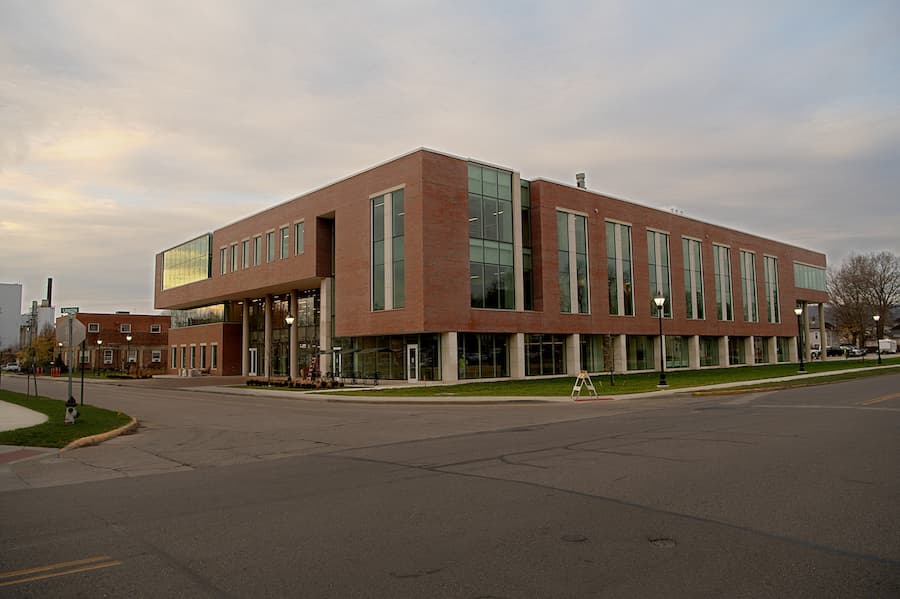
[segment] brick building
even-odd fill
[[[165,315],[140,315],[127,312],[105,313],[77,312],[76,317],[86,328],[85,350],[79,357],[88,370],[124,370],[134,367],[145,369],[156,369],[167,370],[169,365],[167,350],[172,317]],[[61,316],[56,319],[57,330],[67,326],[67,316]]]
[[[825,302],[823,254],[596,193],[582,188],[540,179],[524,180],[512,169],[420,149],[278,205],[156,255],[155,307],[177,310],[170,336],[170,370],[211,367],[214,373],[296,377],[318,372],[414,381],[541,376],[590,372],[652,370],[659,367],[660,347],[655,296],[663,296],[664,358],[668,368],[699,368],[797,360],[798,321],[793,308]]]

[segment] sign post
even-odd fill
[[[74,348],[80,345],[86,339],[86,328],[83,323],[75,319],[75,315],[79,312],[79,307],[68,307],[61,308],[61,312],[68,316],[68,326],[62,330],[57,330],[57,340],[65,344],[68,349],[68,396],[69,400],[74,402],[73,392],[72,388]]]

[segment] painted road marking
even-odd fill
[[[871,399],[859,403],[856,405],[871,405],[891,400],[900,398],[900,393],[895,393]]]
[[[120,565],[122,561],[114,560],[109,556],[96,556],[89,558],[59,563],[4,573],[0,573],[0,587],[13,585],[83,572]],[[28,576],[32,574],[39,574],[36,576]]]

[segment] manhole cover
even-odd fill
[[[653,546],[659,548],[670,549],[676,547],[676,540],[669,538],[652,538],[654,539],[649,539],[649,543]]]

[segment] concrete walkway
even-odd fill
[[[18,405],[2,401],[0,401],[0,431],[12,430],[34,426],[42,423],[48,420],[47,416],[43,414]]]

